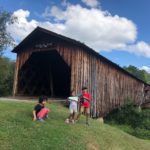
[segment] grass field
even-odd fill
[[[20,102],[0,101],[0,150],[150,150],[150,141],[146,140],[142,140],[132,136],[118,129],[105,124],[101,124],[96,120],[90,120],[90,126],[86,126],[84,123],[85,121],[83,115],[80,120],[78,124],[65,124],[64,121],[68,114],[68,110],[60,104],[55,103],[51,104],[46,104],[52,111],[49,116],[48,120],[44,122],[33,122],[31,112],[34,106],[35,102]]]

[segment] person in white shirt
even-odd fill
[[[75,122],[75,118],[77,113],[78,99],[78,96],[75,96],[75,91],[73,90],[71,91],[71,95],[72,96],[68,97],[67,101],[69,101],[70,102],[69,107],[70,114],[66,120],[64,121],[67,123],[74,123]]]

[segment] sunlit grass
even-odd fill
[[[68,109],[57,103],[47,104],[47,107],[51,108],[51,113],[49,115],[49,119],[44,122],[33,122],[31,113],[33,108],[35,104],[34,102],[16,102],[0,101],[0,150],[149,150],[150,146],[150,141],[142,140],[129,135],[121,130],[115,128],[108,125],[102,124],[95,120],[90,119],[90,126],[85,126],[85,118],[82,116],[79,122],[75,124],[65,124],[64,121],[68,114]]]

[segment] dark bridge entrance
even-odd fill
[[[34,52],[31,56],[23,66],[19,72],[18,92],[19,95],[34,96],[46,95],[50,97],[65,97],[69,95],[70,91],[70,82],[71,74],[70,67],[66,64],[62,58],[56,50],[52,50],[50,51],[38,52]]]

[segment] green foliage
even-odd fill
[[[64,107],[58,103],[47,104],[47,107],[51,109],[51,111],[49,115],[49,119],[44,122],[32,121],[32,117],[31,113],[34,106],[36,102],[22,102],[4,101],[0,101],[0,109],[2,113],[0,113],[0,119],[1,117],[0,126],[0,150],[149,150],[150,142],[145,140],[145,141],[132,136],[106,124],[101,124],[96,120],[90,119],[90,126],[85,126],[85,117],[81,115],[79,122],[75,124],[65,124],[64,121],[68,115],[68,109]]]
[[[0,54],[1,56],[3,52],[6,47],[11,45],[11,46],[13,45],[14,47],[14,41],[10,34],[7,32],[7,26],[14,23],[17,19],[17,18],[12,16],[12,14],[5,11],[1,11],[0,9]]]
[[[15,64],[14,62],[9,60],[9,59],[4,57],[0,57],[0,96],[8,96],[12,94],[13,80],[14,76]]]
[[[123,67],[124,69],[138,78],[148,83],[150,83],[150,73],[146,72],[145,70],[141,70],[134,66],[130,65],[127,67]]]
[[[114,110],[108,114],[105,118],[106,123],[115,125],[116,126],[118,125],[122,129],[127,132],[135,136],[145,139],[150,139],[150,110],[146,110],[146,109],[141,111],[132,104],[134,103],[129,102],[128,103],[121,107]],[[124,127],[125,126],[127,127]]]

